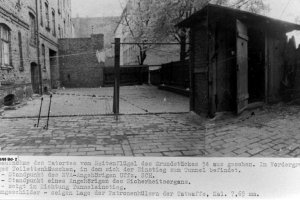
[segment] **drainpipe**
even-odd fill
[[[43,95],[43,88],[42,71],[40,61],[40,40],[39,23],[39,15],[38,4],[38,0],[36,0],[36,26],[37,42],[37,49],[36,47],[37,53],[37,63],[39,70],[39,91],[40,95]]]

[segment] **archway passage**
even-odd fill
[[[37,94],[39,93],[39,73],[37,64],[33,62],[32,64],[31,62],[31,80],[33,92]]]
[[[4,105],[7,106],[12,106],[14,104],[15,100],[15,96],[16,95],[10,94],[5,97],[4,98]]]

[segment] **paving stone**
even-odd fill
[[[68,156],[86,156],[87,154],[87,152],[71,152],[73,153],[68,153]]]
[[[80,148],[79,147],[78,152],[90,152],[95,151],[95,148],[90,148],[92,147],[88,148]]]
[[[144,153],[144,156],[155,157],[159,157],[164,155],[161,153]]]
[[[113,116],[84,116],[51,118],[49,130],[45,131],[40,128],[34,128],[37,119],[23,118],[1,118],[0,129],[0,154],[14,153],[20,155],[28,154],[33,155],[60,155],[86,156],[90,155],[101,156],[180,156],[189,156],[226,157],[230,156],[255,157],[267,156],[272,157],[299,157],[300,137],[299,133],[300,127],[300,106],[284,106],[279,109],[275,106],[270,106],[267,110],[257,111],[254,117],[247,119],[247,113],[240,117],[228,116],[221,120],[210,121],[192,114],[147,114],[139,109],[132,109],[141,112],[137,115],[133,114],[123,116],[116,122]],[[157,104],[155,99],[150,98],[146,102],[145,97],[165,94],[166,93],[144,87],[133,89],[129,87],[124,89],[122,97],[136,106],[142,107],[151,105],[152,111],[165,112],[164,108]],[[75,92],[80,95],[84,94],[87,101],[91,92],[104,91],[108,93],[112,92],[111,88],[102,90],[94,89],[67,89],[66,93]],[[181,109],[180,103],[187,100],[172,94],[173,100],[179,103],[170,104],[168,109],[172,110]],[[5,117],[21,115],[29,111],[25,107],[15,111],[7,111]],[[59,114],[74,112],[74,107],[70,108],[66,104],[65,111],[57,107],[53,110]],[[57,97],[56,101],[71,98],[79,103],[77,96],[70,95],[66,97]],[[141,92],[144,96],[143,98],[139,97],[136,92]],[[97,105],[101,106],[104,101],[99,101]],[[30,105],[36,110],[36,104]],[[120,110],[125,113],[130,110]],[[88,105],[87,110],[92,108]],[[283,113],[292,113],[287,115]]]
[[[164,157],[165,156],[174,157],[182,156],[183,155],[180,151],[177,151],[173,152],[163,152]]]

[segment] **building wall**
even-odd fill
[[[104,38],[103,34],[99,34],[95,35],[92,35],[91,38],[81,38],[59,39],[59,52],[60,78],[62,86],[71,88],[86,87],[98,87],[103,85],[103,71],[104,63],[98,61],[97,56],[97,52],[102,51],[104,47]]]
[[[190,35],[192,45],[193,45],[192,49],[193,53],[192,57],[193,67],[193,79],[192,77],[193,84],[192,88],[193,92],[193,102],[194,108],[191,109],[198,114],[206,114],[208,111],[208,84],[208,53],[207,49],[209,44],[208,43],[207,31],[200,26],[195,26],[191,31],[191,37]]]
[[[71,17],[71,11],[70,0],[38,0],[38,13],[36,13],[36,0],[24,0],[20,1],[16,0],[11,0],[9,1],[1,1],[0,12],[0,24],[4,24],[9,27],[10,31],[11,61],[11,66],[1,66],[0,73],[0,106],[2,105],[3,99],[7,94],[16,94],[16,96],[20,101],[24,96],[24,90],[27,97],[30,96],[32,92],[31,77],[31,63],[38,63],[37,52],[37,45],[31,42],[31,31],[30,13],[35,19],[35,23],[39,23],[40,39],[40,44],[39,48],[40,52],[40,61],[42,68],[42,76],[44,87],[52,88],[50,84],[51,80],[49,51],[50,49],[58,53],[58,37],[70,37],[72,34],[70,15]],[[46,16],[45,3],[48,3],[49,13],[50,29],[46,29]],[[59,36],[58,25],[63,26],[64,21],[66,25],[63,27],[64,33]],[[52,11],[55,13],[55,35],[54,33]],[[42,45],[45,46],[45,56],[43,56]],[[43,24],[40,23],[42,18]]]
[[[85,38],[89,37],[93,34],[103,34],[104,36],[104,40],[105,48],[109,48],[113,45],[111,44],[114,40],[114,33],[113,33],[116,28],[117,24],[119,21],[120,17],[105,17],[85,18],[78,17],[76,18],[72,18],[72,22],[74,25],[74,33],[77,38]]]
[[[283,80],[284,68],[285,63],[284,62],[284,57],[285,45],[287,42],[287,40],[284,34],[280,35],[280,36],[275,34],[269,33],[267,36],[266,48],[267,54],[266,60],[268,63],[268,80],[267,91],[268,89],[267,99],[269,103],[277,102],[281,100],[281,96],[280,92],[281,86],[281,81]]]

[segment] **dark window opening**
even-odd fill
[[[22,40],[22,35],[20,31],[18,33],[19,50],[19,52],[20,58],[19,56],[20,60],[20,65],[19,69],[20,71],[24,71],[24,64],[23,55]]]
[[[43,70],[46,71],[46,58],[45,54],[46,54],[45,46],[46,45],[42,44],[42,54],[43,66]]]
[[[248,54],[248,85],[249,99],[249,103],[258,102],[264,101],[265,93],[265,69],[264,71],[265,63],[265,38],[260,30],[254,29],[249,29],[249,36],[248,49],[249,47]]]
[[[48,92],[48,87],[44,87],[44,93],[47,94]]]

